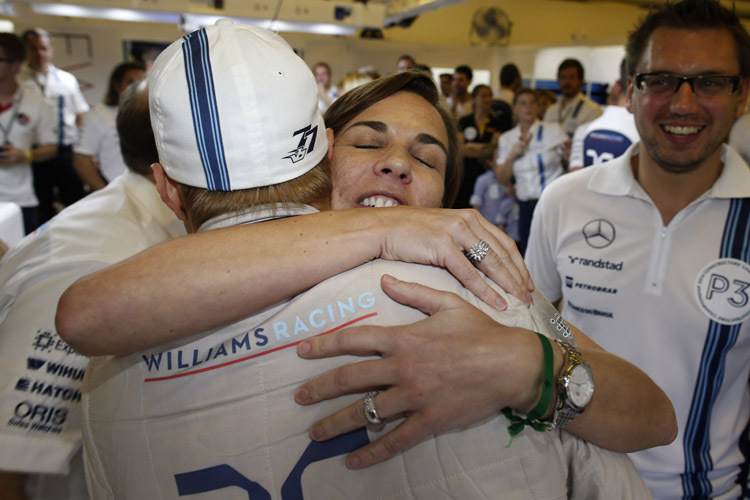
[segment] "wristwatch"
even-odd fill
[[[583,412],[592,399],[594,391],[594,384],[593,375],[588,364],[579,351],[568,343],[555,339],[561,347],[563,352],[563,367],[561,376],[557,379],[558,391],[558,398],[553,417],[552,428],[562,428],[574,418]]]

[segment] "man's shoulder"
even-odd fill
[[[567,203],[588,192],[591,179],[596,173],[598,167],[590,167],[565,174],[556,179],[545,188],[540,197],[540,203]]]

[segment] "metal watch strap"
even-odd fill
[[[569,374],[573,365],[586,364],[585,360],[577,349],[569,344],[556,338],[555,341],[560,346],[563,353],[563,362],[562,375],[557,379],[558,391],[558,397],[556,403],[551,425],[549,430],[557,428],[562,428],[582,412],[573,408],[568,404],[564,386],[562,382],[565,376]]]

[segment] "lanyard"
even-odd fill
[[[0,132],[2,132],[2,141],[1,145],[7,144],[9,141],[9,137],[13,126],[17,120],[17,111],[20,107],[23,97],[23,92],[22,90],[14,100],[13,104],[8,114],[10,118],[7,124],[7,126],[0,123]]]
[[[558,109],[558,122],[561,126],[569,118],[572,113],[574,119],[576,118],[583,104],[583,100],[579,100],[574,107],[574,101],[571,101],[566,108],[564,115],[562,103]]]

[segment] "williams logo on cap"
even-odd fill
[[[289,154],[282,159],[289,159],[294,163],[304,159],[306,154],[313,151],[317,135],[318,126],[307,125],[308,126],[293,133],[293,138],[299,134],[302,134],[299,143],[295,149],[289,151]],[[309,145],[305,146],[309,139]]]

